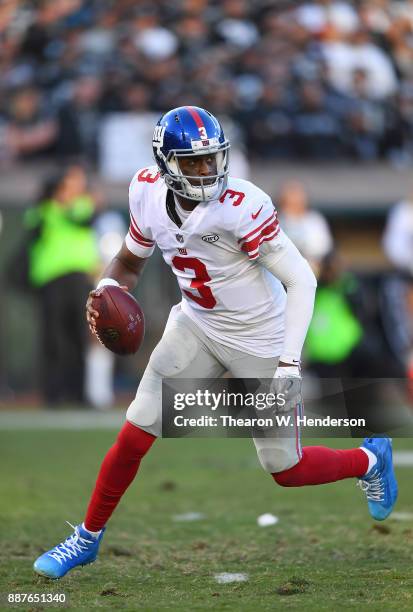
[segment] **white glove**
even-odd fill
[[[288,412],[296,408],[296,406],[302,403],[301,388],[301,375],[299,366],[292,365],[290,366],[278,367],[274,375],[270,391],[275,394],[283,396],[285,403],[283,406],[277,405],[278,412]]]
[[[285,366],[277,367],[276,372],[275,370],[274,378],[301,378],[300,366],[296,365],[291,365],[289,366]]]

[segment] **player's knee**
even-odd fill
[[[191,363],[195,357],[199,349],[199,344],[197,339],[189,330],[183,327],[172,327],[169,331],[165,333],[161,340],[153,351],[149,362],[152,368],[162,377],[172,377],[177,376],[185,370]]]
[[[160,397],[159,400],[154,394],[138,391],[136,398],[131,403],[127,411],[126,416],[127,420],[136,426],[145,429],[153,427],[159,418],[159,411],[157,406],[161,401]]]
[[[117,437],[117,444],[121,451],[123,456],[128,456],[132,458],[143,457],[148,451],[156,438],[142,429],[126,420]]]
[[[258,457],[261,465],[265,471],[272,474],[276,472],[282,472],[296,465],[299,461],[297,453],[293,453],[289,450],[284,448],[270,449],[266,448],[257,450]]]
[[[161,435],[161,413],[162,391],[162,379],[157,372],[154,371],[152,367],[148,365],[138,388],[136,396],[129,406],[126,415],[127,421],[155,436]]]

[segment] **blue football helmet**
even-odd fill
[[[183,197],[198,201],[208,201],[218,199],[226,187],[229,168],[229,154],[230,142],[225,138],[223,130],[218,120],[209,112],[201,108],[193,106],[183,106],[171,110],[162,116],[155,127],[152,144],[155,160],[168,187],[175,193]],[[204,177],[184,175],[179,164],[180,158],[197,155],[210,155],[215,154],[217,169],[217,175]]]

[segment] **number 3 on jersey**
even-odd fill
[[[139,183],[140,182],[155,183],[159,178],[160,177],[160,173],[159,172],[153,173],[147,168],[145,168],[139,173],[137,178]]]
[[[190,284],[190,289],[193,289],[193,291],[182,289],[183,293],[189,298],[204,308],[209,309],[213,309],[217,302],[210,288],[205,283],[211,280],[211,279],[207,271],[205,264],[196,258],[175,256],[172,260],[173,266],[179,271],[184,272],[187,270],[193,270],[195,274]]]

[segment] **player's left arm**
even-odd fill
[[[256,261],[282,282],[287,292],[287,300],[285,316],[285,328],[284,345],[280,359],[278,372],[283,369],[283,374],[291,376],[299,375],[299,366],[302,349],[313,312],[315,293],[317,282],[309,264],[292,242],[282,230],[279,225],[276,211],[270,197],[256,187],[252,204],[246,201],[240,216],[240,222],[237,230],[239,247],[248,255],[249,259]]]
[[[285,331],[283,348],[278,367],[299,367],[301,353],[313,312],[315,294],[317,282],[310,265],[283,231],[280,229],[278,234],[272,245],[266,245],[258,262],[282,282],[286,289],[287,299],[285,314]],[[295,371],[291,369],[288,373],[293,376]]]
[[[288,237],[279,229],[276,240],[264,248],[259,260],[260,264],[281,281],[286,288],[287,298],[285,313],[285,326],[283,347],[271,388],[274,393],[283,395],[285,399],[284,411],[297,410],[297,406],[302,405],[300,359],[303,346],[313,313],[314,301],[317,282],[311,267]]]

